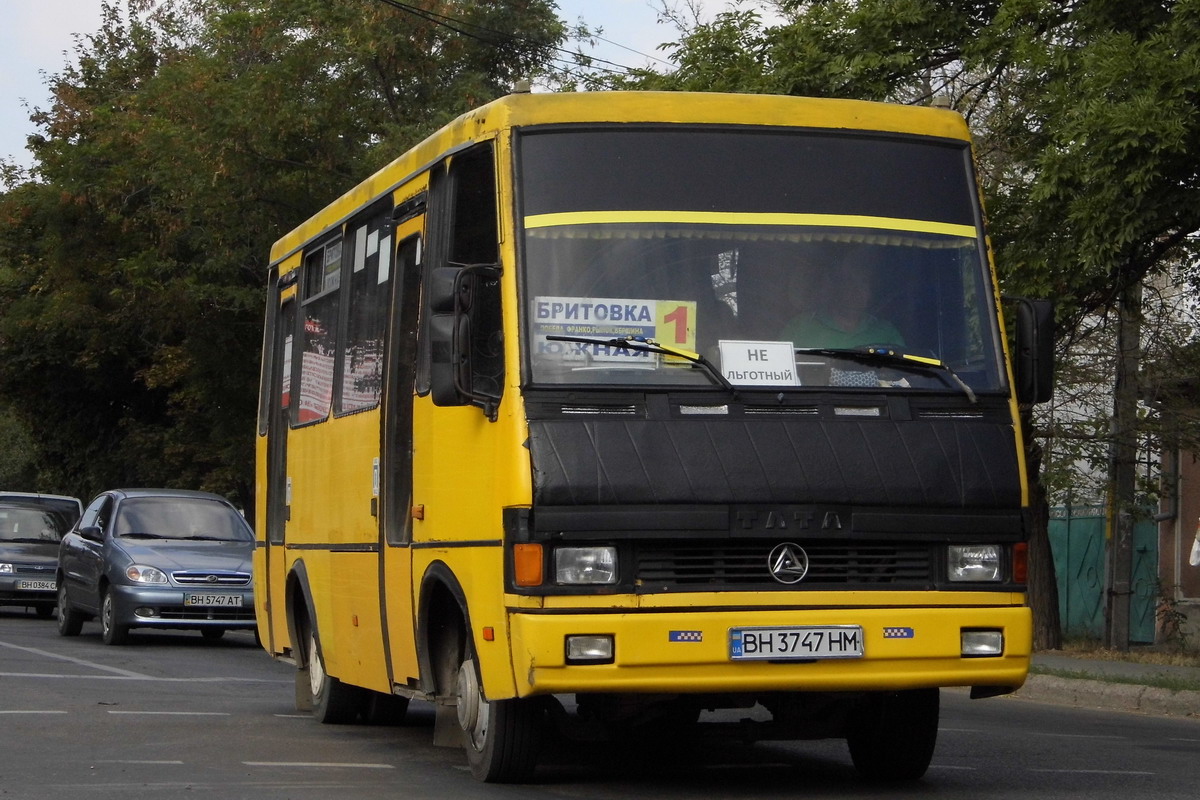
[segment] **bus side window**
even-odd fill
[[[304,258],[303,290],[300,359],[298,366],[299,379],[292,384],[300,388],[297,409],[292,419],[292,425],[305,425],[325,420],[329,414],[332,401],[338,326],[339,295],[342,273],[342,237],[338,235],[306,251]]]
[[[337,354],[335,392],[335,411],[340,415],[377,407],[382,392],[384,336],[391,282],[393,250],[391,224],[392,202],[388,199],[354,221],[347,228],[343,257],[346,287],[342,292],[341,327]]]

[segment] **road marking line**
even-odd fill
[[[114,715],[152,715],[175,716],[232,716],[227,712],[209,712],[187,711],[146,711],[124,710],[107,710],[107,713]]]
[[[244,761],[242,765],[265,767],[286,767],[341,768],[384,769],[395,769],[394,765],[384,764],[360,763],[332,762],[258,762]]]
[[[1105,775],[1131,775],[1154,776],[1158,773],[1143,771],[1113,770],[1083,769],[1029,769],[1028,771],[1040,773],[1088,774]]]
[[[59,714],[66,714],[66,711],[46,710],[0,710],[0,714],[28,714],[32,715]]]
[[[1129,737],[1117,735],[1090,735],[1061,733],[1043,732],[1033,732],[1032,735],[1057,738],[1099,739],[1100,740],[1125,740]]]
[[[271,683],[283,685],[292,685],[295,680],[283,680],[237,677],[196,677],[192,678],[170,677],[159,677],[138,674],[122,675],[79,675],[36,673],[20,673],[0,672],[0,677],[23,678],[37,678],[83,680],[139,680],[151,682],[221,683],[226,682],[253,683]]]
[[[109,764],[155,765],[182,765],[186,762],[179,760],[117,760],[97,760],[96,763]]]
[[[131,671],[108,666],[89,661],[42,650],[18,645],[8,642],[0,641],[1,646],[57,660],[70,662],[78,665],[102,671],[110,672],[130,678],[150,678],[151,676]]]

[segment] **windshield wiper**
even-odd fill
[[[3,539],[1,541],[16,543],[29,543],[33,544],[42,543],[53,543],[57,544],[58,540],[54,539],[30,537],[19,537],[15,538]]]
[[[978,403],[977,397],[974,392],[949,365],[937,359],[898,352],[889,348],[871,347],[857,348],[795,348],[795,354],[820,355],[837,358],[842,358],[899,367],[937,372],[941,376],[946,376],[966,394],[972,404]]]
[[[141,532],[129,532],[127,533],[118,534],[120,538],[134,538],[157,539],[161,539],[172,538],[155,533]]]
[[[734,387],[713,363],[701,354],[692,351],[671,347],[641,336],[618,337],[609,339],[555,335],[546,335],[547,341],[563,341],[623,348],[636,351],[647,352],[676,356],[698,365],[717,383],[731,392],[736,391]]]

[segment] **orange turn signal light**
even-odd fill
[[[513,546],[514,569],[514,581],[517,586],[526,587],[541,586],[544,580],[543,567],[543,549],[541,544],[535,543],[520,543]]]

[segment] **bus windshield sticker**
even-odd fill
[[[603,362],[608,366],[655,366],[661,363],[688,363],[683,359],[625,347],[617,340],[650,341],[666,346],[691,351],[695,346],[696,305],[694,301],[544,296],[534,298],[532,312],[535,356],[557,356],[565,361]],[[546,336],[568,336],[592,338],[609,341],[591,343],[547,340]]]
[[[800,385],[795,363],[794,346],[792,342],[768,341],[720,340],[719,347],[723,374],[731,383],[741,386],[795,386]]]

